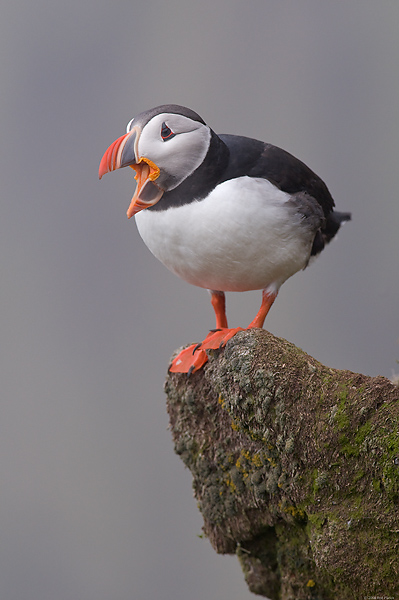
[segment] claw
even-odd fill
[[[170,372],[181,373],[187,373],[189,377],[194,372],[198,371],[206,363],[208,359],[206,352],[197,348],[201,345],[194,344],[181,351],[173,361],[169,369]]]

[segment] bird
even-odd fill
[[[269,143],[235,134],[216,134],[194,110],[175,104],[165,104],[142,112],[128,122],[125,134],[114,141],[105,152],[99,165],[99,179],[106,173],[129,166],[135,171],[136,189],[127,211],[127,218],[134,216],[139,233],[149,250],[172,272],[190,284],[209,290],[217,324],[200,344],[193,344],[181,351],[172,362],[169,371],[190,375],[203,367],[208,359],[207,350],[221,348],[243,327],[229,329],[226,315],[225,292],[262,291],[262,301],[258,313],[246,329],[261,328],[282,284],[297,272],[307,267],[310,261],[319,254],[336,234],[342,223],[351,219],[351,213],[334,211],[335,203],[325,183],[308,166],[288,152]]]

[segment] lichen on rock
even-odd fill
[[[237,553],[251,592],[273,599],[350,599],[399,592],[399,388],[383,377],[372,378],[350,372],[329,369],[291,344],[263,330],[254,329],[237,333],[221,351],[214,351],[205,367],[188,378],[185,374],[169,374],[165,386],[170,423],[176,451],[192,473],[194,493],[204,520],[204,531],[217,553]]]

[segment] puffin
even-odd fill
[[[246,329],[261,328],[282,284],[295,273],[307,267],[312,258],[317,256],[337,233],[342,223],[351,219],[351,213],[335,212],[333,199],[325,183],[305,164],[286,151],[269,143],[238,135],[215,133],[195,111],[180,105],[166,104],[142,112],[128,122],[125,134],[112,143],[103,155],[99,169],[99,179],[106,173],[125,167],[135,170],[136,188],[127,212],[128,219],[134,216],[139,233],[149,250],[172,272],[190,284],[209,290],[217,323],[201,343],[190,345],[178,354],[168,369],[172,372],[192,374],[202,368],[208,360],[207,350],[220,350],[242,327],[228,328],[224,292],[263,291],[260,309]]]

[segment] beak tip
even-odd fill
[[[110,171],[109,170],[107,159],[107,155],[105,154],[100,163],[98,172],[98,176],[100,180],[101,180],[104,174]]]

